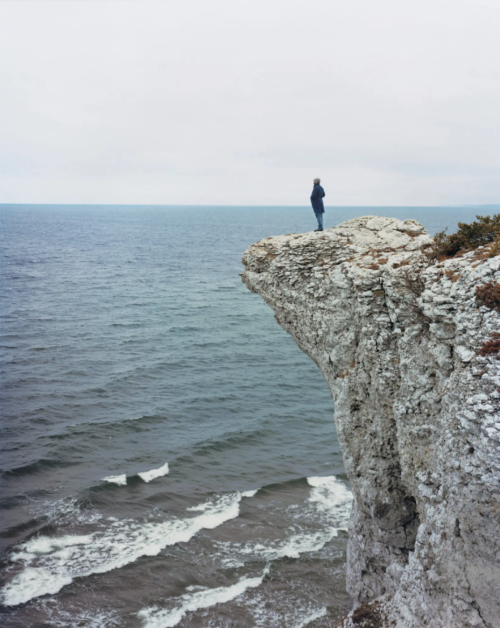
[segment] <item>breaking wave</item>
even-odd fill
[[[169,472],[169,466],[166,462],[162,467],[144,472],[139,472],[137,475],[145,482],[149,482],[159,477],[166,476]]]
[[[262,583],[269,570],[269,566],[266,567],[260,576],[251,578],[245,577],[241,579],[236,583],[227,587],[207,588],[189,587],[188,592],[176,600],[177,604],[173,609],[161,609],[156,606],[150,607],[139,611],[138,615],[143,621],[144,628],[171,628],[175,626],[182,620],[186,613],[208,608],[217,604],[226,603],[236,598],[241,595],[250,588],[256,588]]]
[[[4,606],[14,606],[46,594],[54,594],[77,578],[105,572],[122,567],[135,561],[140,557],[157,555],[167,546],[188,541],[202,529],[212,529],[238,516],[241,493],[234,492],[200,505],[199,510],[203,513],[195,517],[152,523],[142,523],[132,520],[113,521],[107,528],[85,535],[69,535],[58,537],[38,536],[19,546],[11,555],[11,560],[23,568],[2,588],[1,595]]]

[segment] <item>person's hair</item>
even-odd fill
[[[316,178],[313,180],[314,182],[319,184],[321,180],[319,179],[321,178]]]

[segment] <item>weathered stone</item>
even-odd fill
[[[478,350],[493,332],[500,332],[500,316],[475,303],[475,286],[500,279],[499,258],[456,258],[431,266],[423,251],[432,241],[418,222],[368,216],[349,221],[324,232],[266,238],[245,251],[243,281],[272,307],[277,321],[321,369],[334,397],[337,432],[355,498],[349,529],[347,588],[368,621],[371,609],[375,609],[379,625],[401,628],[431,628],[500,627],[500,433],[500,361],[493,356],[479,357]],[[346,627],[358,617],[345,619]]]

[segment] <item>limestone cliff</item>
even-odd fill
[[[477,351],[496,332],[500,332],[500,314],[476,303],[475,287],[500,278],[500,257],[490,258],[484,249],[432,265],[424,252],[432,241],[418,222],[368,216],[355,219],[323,232],[269,237],[245,251],[243,281],[251,291],[256,292],[274,309],[276,320],[321,369],[335,400],[335,423],[354,497],[349,534],[347,586],[359,609],[344,625],[377,625],[413,628],[500,627],[500,362],[495,355],[483,357]]]

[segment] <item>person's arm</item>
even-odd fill
[[[310,199],[311,199],[311,201],[315,200],[318,196],[318,191],[319,193],[318,186],[314,186]]]

